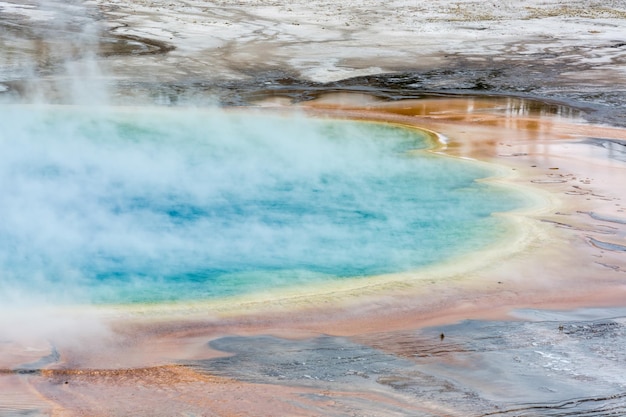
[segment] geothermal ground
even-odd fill
[[[47,83],[52,90],[62,88],[68,77],[86,73],[75,68],[82,58],[97,62],[90,75],[103,77],[113,99],[125,103],[136,100],[172,103],[190,101],[216,101],[229,105],[248,104],[259,98],[274,95],[300,101],[330,90],[366,92],[384,98],[418,97],[426,93],[482,94],[507,94],[561,101],[590,110],[587,118],[623,124],[626,43],[623,30],[626,8],[622,2],[579,1],[575,3],[559,1],[495,2],[459,1],[390,1],[383,5],[373,1],[328,2],[324,1],[273,2],[259,1],[191,1],[179,2],[161,1],[61,2],[29,1],[1,3],[3,43],[0,78],[5,94],[23,94],[34,89],[40,93]]]
[[[626,164],[626,5],[621,1],[394,1],[146,1],[24,1],[0,1],[0,100],[5,104],[66,104],[87,106],[220,106],[283,112],[297,111],[315,116],[383,121],[433,130],[446,140],[435,152],[497,164],[504,174],[495,181],[537,196],[538,204],[531,210],[511,215],[518,229],[509,244],[440,270],[369,278],[353,285],[303,288],[297,291],[222,302],[159,306],[49,308],[0,306],[0,416],[230,415],[489,416],[598,416],[626,414],[626,312],[626,215],[624,211]]]

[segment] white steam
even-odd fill
[[[106,78],[98,56],[102,29],[98,7],[93,3],[76,0],[36,0],[27,2],[10,1],[0,4],[0,12],[6,20],[6,25],[0,25],[0,42],[3,46],[0,50],[0,83],[8,82],[16,91],[4,84],[0,84],[0,98],[32,103],[54,103],[88,105],[105,105],[109,103]]]
[[[223,111],[139,110],[93,114],[75,109],[40,110],[7,106],[4,110],[4,128],[0,138],[0,187],[3,196],[0,212],[0,271],[3,283],[14,292],[28,288],[55,301],[80,300],[152,300],[216,296],[270,285],[336,276],[386,272],[423,265],[441,259],[458,248],[493,211],[507,205],[482,193],[473,179],[482,172],[470,164],[456,162],[453,170],[446,158],[408,157],[406,151],[423,146],[423,138],[415,133],[368,124],[323,122],[294,118],[229,115]],[[459,202],[466,202],[469,211],[457,211]]]

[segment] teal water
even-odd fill
[[[505,236],[504,221],[491,213],[512,210],[525,204],[520,194],[475,181],[493,174],[482,165],[425,152],[430,145],[428,136],[423,132],[380,124],[210,111],[171,109],[119,111],[64,109],[7,108],[0,113],[2,129],[0,133],[0,297],[12,301],[35,296],[53,302],[129,303],[186,300],[228,296],[305,283],[403,271],[430,265],[482,248]]]

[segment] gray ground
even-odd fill
[[[363,91],[389,99],[438,94],[506,94],[560,101],[588,110],[588,119],[626,126],[626,36],[624,30],[626,6],[622,1],[581,1],[573,3],[557,1],[485,2],[441,0],[430,2],[394,0],[383,4],[373,0],[268,2],[251,0],[242,2],[191,0],[183,2],[155,1],[69,2],[28,0],[0,2],[0,95],[30,99],[35,95],[47,101],[75,101],[95,85],[106,86],[111,100],[122,103],[155,102],[162,104],[217,102],[229,105],[244,105],[269,96],[306,100],[328,90]]]
[[[534,321],[506,322],[466,321],[453,325],[408,332],[389,332],[350,339],[324,336],[313,339],[293,341],[270,337],[227,337],[211,342],[210,347],[233,354],[226,358],[190,363],[194,368],[255,383],[310,387],[333,392],[349,391],[352,387],[394,395],[451,410],[452,415],[477,416],[594,416],[623,415],[626,411],[626,377],[620,372],[626,359],[626,310],[585,310],[567,313],[523,312]],[[406,415],[407,410],[384,403],[360,405],[363,415]],[[424,410],[423,416],[441,415]]]

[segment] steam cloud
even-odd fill
[[[388,272],[415,267],[439,260],[463,249],[482,245],[487,237],[477,231],[493,220],[489,213],[512,208],[512,204],[473,180],[488,173],[472,165],[433,156],[412,157],[406,151],[424,146],[424,138],[417,133],[377,125],[249,115],[234,115],[221,111],[145,110],[121,111],[83,111],[73,108],[48,110],[6,106],[0,145],[0,187],[3,196],[0,213],[0,273],[5,296],[22,297],[24,292],[37,293],[52,301],[141,301],[218,296],[307,280]]]

